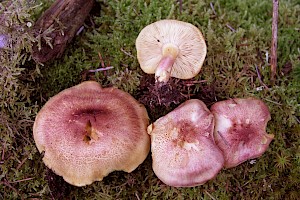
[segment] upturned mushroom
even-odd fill
[[[33,128],[33,134],[35,142],[39,152],[44,152],[43,162],[57,174],[63,177],[66,182],[76,186],[83,186],[91,183],[95,181],[100,181],[111,172],[117,170],[122,170],[126,172],[130,172],[137,168],[144,160],[150,151],[150,138],[147,133],[148,117],[146,110],[143,105],[139,104],[131,95],[116,88],[102,88],[97,82],[87,81],[63,91],[51,98],[43,107],[39,112],[36,117]]]
[[[174,20],[160,20],[145,27],[139,34],[136,40],[137,57],[141,67],[144,72],[150,74],[155,74],[156,80],[164,83],[168,81],[170,77],[173,77],[181,79],[189,79],[195,77],[200,71],[206,55],[207,49],[205,41],[199,29],[190,23]]]
[[[171,112],[155,121],[154,123],[148,126],[148,132],[151,136],[151,148],[153,163],[153,169],[158,178],[167,185],[178,187],[190,187],[203,184],[216,176],[223,166],[224,162],[223,154],[214,142],[213,138],[214,118],[203,102],[194,98],[185,102]]]
[[[218,102],[212,105],[211,110],[215,118],[215,126],[214,135],[216,143],[223,152],[225,159],[225,167],[228,168],[234,167],[249,159],[260,157],[267,149],[274,136],[273,134],[267,134],[266,129],[267,123],[271,118],[268,107],[260,100],[252,98],[243,99],[239,98],[227,100]]]

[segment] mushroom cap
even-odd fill
[[[216,143],[223,152],[225,159],[225,167],[228,168],[234,167],[247,160],[250,159],[256,158],[262,155],[267,149],[274,136],[273,134],[267,134],[266,131],[267,122],[271,119],[270,113],[268,108],[262,100],[251,98],[244,99],[238,98],[227,100],[218,102],[212,105],[211,110],[215,117],[215,126],[214,135]]]
[[[126,172],[131,172],[141,164],[147,156],[150,150],[150,138],[147,133],[148,119],[147,112],[143,105],[139,104],[131,95],[116,88],[102,88],[97,82],[87,81],[73,87],[66,89],[53,97],[47,102],[39,112],[36,117],[33,128],[33,134],[35,142],[39,152],[44,152],[43,162],[57,174],[63,177],[66,182],[76,186],[83,186],[91,183],[95,181],[100,181],[111,172],[117,170],[122,170]]]
[[[154,74],[163,56],[167,52],[164,52],[164,47],[168,45],[167,51],[171,45],[178,47],[177,52],[169,52],[172,54],[177,54],[177,57],[173,65],[170,76],[182,79],[189,79],[195,77],[200,71],[206,55],[207,49],[205,41],[203,36],[199,29],[192,24],[176,20],[160,20],[149,25],[143,28],[136,40],[137,57],[141,67],[144,72],[150,74]]]
[[[213,116],[202,101],[195,99],[185,102],[171,112],[155,121],[154,123],[148,126],[148,132],[151,136],[151,148],[153,163],[153,169],[158,178],[166,184],[171,186],[180,187],[191,187],[203,184],[216,176],[223,166],[224,162],[223,154],[214,142],[213,137],[214,120]]]

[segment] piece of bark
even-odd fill
[[[60,57],[64,51],[67,45],[73,38],[78,30],[83,24],[85,19],[88,15],[93,6],[94,0],[56,0],[50,8],[44,12],[44,13],[37,21],[34,27],[35,36],[42,35],[41,39],[41,43],[40,50],[37,43],[34,45],[32,55],[33,58],[36,62],[43,63],[56,58]],[[47,44],[43,37],[45,36],[51,38],[52,47]],[[49,31],[50,28],[53,31]]]

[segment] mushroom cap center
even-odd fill
[[[164,44],[162,48],[162,53],[163,57],[167,57],[166,56],[173,58],[171,59],[176,59],[176,57],[177,57],[179,53],[179,49],[178,46],[175,45],[171,43],[166,43],[168,44]]]

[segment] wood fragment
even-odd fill
[[[21,164],[20,162],[16,169],[19,170],[26,161],[28,158],[27,156],[26,158],[21,161]]]
[[[133,59],[137,58],[131,54],[123,49],[124,48],[119,49],[125,54],[130,57],[135,58]]]
[[[5,145],[3,143],[2,147],[3,146],[2,152],[1,161],[4,161],[5,156],[4,158],[5,152]]]
[[[102,56],[100,52],[98,52],[98,56],[101,64],[101,67],[104,68],[106,67]]]
[[[83,24],[85,19],[88,15],[93,6],[94,0],[56,0],[49,9],[45,11],[43,15],[38,19],[34,27],[34,33],[36,37],[41,36],[41,45],[40,50],[37,43],[33,48],[32,56],[35,61],[39,63],[43,63],[56,58],[60,57],[64,51],[67,45],[73,38],[77,32]],[[51,39],[52,47],[42,38],[46,37]]]
[[[233,27],[228,24],[225,25],[233,32],[237,32],[236,31]]]
[[[296,121],[298,122],[299,125],[300,123],[300,121],[297,116],[294,116]]]
[[[13,183],[18,183],[27,181],[32,180],[35,178],[33,177],[29,177],[31,178],[27,178],[15,181],[9,182],[7,183],[15,184]]]
[[[204,190],[204,191],[212,200],[216,200],[216,198],[215,198],[208,192],[206,191],[208,190]]]
[[[115,68],[112,66],[108,66],[110,67],[98,68],[93,70],[93,69],[87,71],[93,73],[101,71],[104,71]]]
[[[135,192],[135,197],[136,195],[137,200],[141,200],[140,199],[137,192]]]
[[[210,6],[215,16],[216,14],[217,16],[217,14],[214,8],[213,2],[210,2]]]
[[[269,90],[268,86],[262,81],[262,78],[260,72],[257,65],[256,67],[255,65],[255,67],[257,74],[258,78],[260,82],[263,86],[264,87],[268,90]]]
[[[272,34],[271,51],[271,71],[271,75],[270,79],[272,83],[273,85],[274,83],[276,74],[277,62],[277,44],[278,26],[278,11],[279,1],[277,0],[273,0],[273,7],[272,24]]]
[[[277,105],[282,106],[284,104],[276,102],[265,98],[263,98],[264,100],[272,103]]]
[[[183,8],[182,4],[183,4],[182,0],[177,0],[178,4],[179,2],[179,7],[180,15],[182,12]]]

